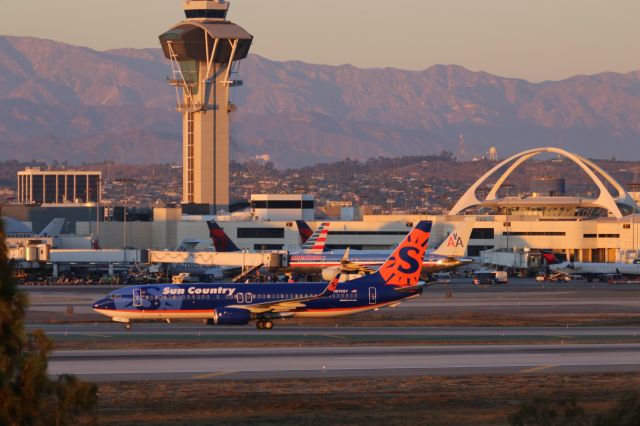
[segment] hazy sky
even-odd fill
[[[232,0],[229,18],[244,27],[256,37],[252,52],[277,60],[293,59],[326,64],[350,63],[362,67],[388,67],[423,69],[435,64],[458,64],[474,70],[484,70],[498,75],[525,78],[533,81],[561,79],[576,74],[591,74],[603,71],[626,72],[640,68],[640,0],[350,0],[336,1],[306,0]],[[158,47],[157,35],[183,17],[180,0],[10,0],[0,0],[0,33],[7,35],[27,35],[52,39],[102,50],[121,47]]]

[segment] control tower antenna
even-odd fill
[[[229,208],[229,115],[237,108],[230,101],[230,88],[243,85],[237,78],[238,62],[247,56],[254,37],[241,27],[227,20],[229,2],[222,0],[184,0],[183,5],[186,19],[159,36],[165,57],[171,61],[172,75],[168,80],[170,85],[175,86],[177,98],[177,110],[183,114],[183,203],[208,205],[211,213],[218,213]]]

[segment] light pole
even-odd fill
[[[127,245],[127,211],[128,207],[127,194],[127,184],[134,182],[134,179],[128,178],[119,178],[114,181],[123,184],[123,198],[124,202],[123,211],[123,271],[124,273],[126,263]]]

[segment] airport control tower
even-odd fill
[[[210,213],[218,213],[229,208],[229,115],[236,107],[230,102],[229,94],[232,87],[238,86],[243,83],[236,79],[238,62],[248,55],[253,37],[241,27],[226,20],[229,3],[223,0],[186,0],[182,3],[187,18],[159,36],[165,56],[171,61],[173,74],[168,83],[175,86],[178,99],[177,110],[183,114],[183,203],[210,205]]]

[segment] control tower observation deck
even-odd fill
[[[226,19],[230,4],[223,0],[187,0],[182,2],[186,19],[159,36],[164,54],[171,62],[172,74],[168,83],[176,87],[177,109],[183,116],[183,203],[210,205],[210,213],[218,213],[229,208],[229,116],[235,109],[235,105],[231,104],[229,94],[231,88],[243,84],[237,78],[238,61],[244,59],[248,54],[253,38],[246,30]]]

